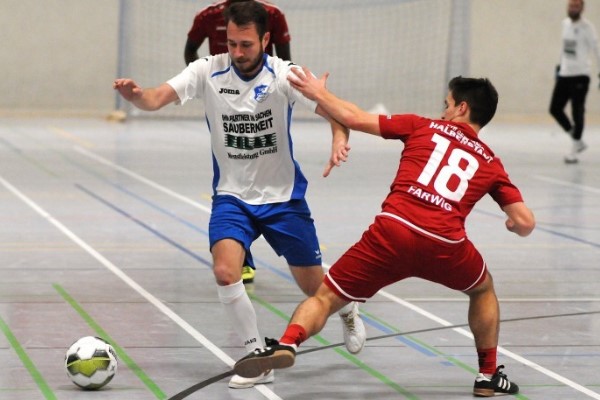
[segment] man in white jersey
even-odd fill
[[[306,295],[313,295],[323,280],[320,251],[314,224],[305,197],[307,182],[293,156],[289,126],[293,104],[300,102],[331,122],[333,135],[332,154],[323,175],[327,176],[332,168],[346,160],[348,152],[348,130],[334,120],[319,106],[291,87],[286,78],[294,66],[291,62],[266,55],[264,51],[269,39],[267,28],[268,13],[259,2],[249,1],[234,4],[226,10],[228,53],[205,57],[192,63],[178,75],[156,88],[141,88],[132,79],[116,79],[113,86],[124,98],[142,110],[156,110],[170,103],[184,103],[197,97],[204,100],[207,121],[211,134],[214,175],[212,211],[209,227],[209,238],[219,298],[248,352],[265,347],[258,330],[256,314],[242,283],[241,267],[246,264],[254,266],[250,251],[250,244],[262,234],[277,254],[284,256],[297,283]],[[343,323],[346,348],[352,353],[357,353],[364,347],[366,332],[355,302],[339,311]],[[231,388],[245,388],[274,381],[273,371],[268,371],[255,378],[244,378],[235,374],[228,383]]]
[[[584,7],[584,0],[568,0],[567,12],[568,16],[562,23],[562,43],[560,61],[557,71],[556,81],[551,100],[550,113],[564,130],[572,137],[573,143],[570,151],[564,161],[569,164],[579,162],[577,154],[586,149],[586,145],[582,140],[584,126],[585,102],[590,83],[591,69],[590,56],[595,55],[598,69],[600,66],[600,51],[596,31],[593,25],[581,15]],[[572,122],[563,110],[569,101],[571,102],[572,114]]]

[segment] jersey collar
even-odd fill
[[[250,76],[246,76],[242,74],[241,73],[230,60],[231,66],[233,70],[240,79],[247,82],[251,81],[262,72],[262,70],[266,68],[269,71],[274,74],[274,72],[267,62],[268,58],[268,54],[265,52],[263,55],[262,67],[258,69],[256,73],[254,75]]]

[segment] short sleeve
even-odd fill
[[[300,92],[292,87],[287,79],[288,75],[292,73],[291,70],[295,68],[300,69],[299,66],[288,61],[284,61],[277,58],[273,58],[273,59],[285,64],[279,71],[280,71],[277,75],[277,83],[279,87],[287,96],[290,101],[290,104],[294,104],[297,102],[301,104],[305,107],[315,113],[318,104],[314,101],[307,98]]]
[[[494,185],[491,189],[489,193],[494,200],[501,208],[510,204],[523,201],[523,198],[518,188],[512,183],[499,158],[496,158],[494,161],[497,165],[500,171]]]
[[[169,85],[175,90],[180,100],[176,104],[184,104],[188,101],[195,98],[201,97],[203,92],[210,63],[209,57],[204,57],[191,63],[180,73],[166,82]]]
[[[427,124],[429,120],[425,118],[412,114],[404,114],[402,115],[380,115],[379,121],[381,136],[386,139],[399,139],[403,141],[407,139],[414,131]]]

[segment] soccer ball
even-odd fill
[[[101,388],[111,381],[117,370],[117,356],[112,346],[107,342],[101,338],[90,336],[86,336],[81,338],[71,345],[67,351],[65,357],[65,366],[68,377],[78,386],[84,389],[92,390]]]

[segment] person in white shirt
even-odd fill
[[[290,127],[292,110],[296,101],[303,104],[331,122],[333,135],[332,153],[323,175],[327,176],[331,169],[347,159],[349,132],[314,102],[308,99],[290,85],[287,77],[295,64],[264,53],[269,40],[267,11],[258,1],[234,3],[226,10],[228,53],[205,57],[190,63],[181,73],[156,88],[142,88],[130,79],[116,79],[112,85],[124,98],[142,110],[156,110],[170,103],[184,103],[197,97],[204,100],[207,124],[211,133],[212,155],[214,172],[212,212],[209,224],[209,238],[219,298],[247,353],[265,346],[258,330],[256,313],[242,282],[242,265],[254,265],[250,251],[251,244],[262,234],[278,255],[284,256],[298,285],[307,296],[313,295],[324,278],[319,245],[313,220],[305,198],[307,181],[294,158]],[[358,353],[364,346],[366,334],[356,303],[351,303],[339,312],[343,324],[345,344],[349,352]],[[273,371],[269,371],[256,378],[244,378],[235,374],[228,383],[231,388],[247,388],[259,383],[273,383]]]
[[[591,56],[595,55],[597,66],[600,70],[600,51],[596,31],[593,24],[582,16],[584,5],[584,0],[568,0],[567,12],[568,16],[562,22],[562,43],[560,63],[557,67],[556,81],[552,95],[550,107],[550,113],[558,123],[571,137],[573,142],[571,149],[565,158],[565,163],[575,163],[579,162],[577,154],[586,149],[586,145],[582,140],[584,127],[585,107],[586,98],[589,88],[591,72]],[[572,120],[566,115],[564,109],[569,101],[571,102]]]

